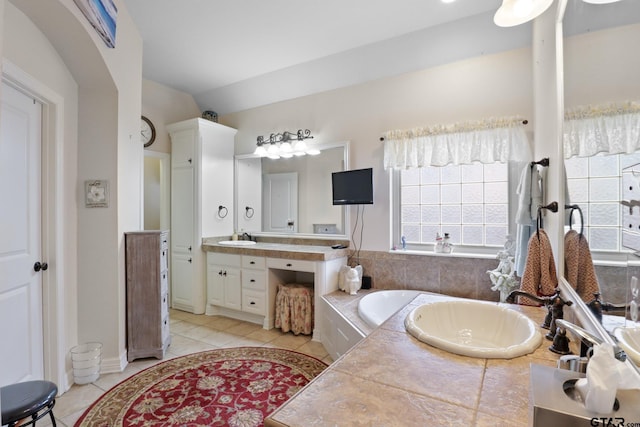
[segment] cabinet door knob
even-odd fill
[[[227,277],[225,276],[227,276],[227,272],[225,271],[223,272],[223,276]]]
[[[189,252],[193,251],[192,250],[192,246],[189,246],[188,249]]]
[[[255,279],[251,279],[250,282],[253,283],[255,282]]]
[[[192,158],[189,158],[188,161],[189,164],[192,164]]]
[[[254,305],[257,303],[253,301],[252,302],[251,300],[250,305]]]
[[[250,261],[250,264],[253,265],[256,263],[254,261]]]
[[[223,274],[222,270],[220,270],[218,274],[221,275]]]
[[[188,260],[189,263],[192,263],[192,259],[190,257]]]
[[[291,263],[287,263],[286,266],[288,267],[292,267],[292,264]]]

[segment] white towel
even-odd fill
[[[518,196],[518,207],[516,217],[516,224],[530,225],[532,221],[537,219],[537,207],[542,204],[542,190],[541,183],[542,179],[537,167],[527,164],[522,171],[519,183],[516,192]]]
[[[517,232],[516,241],[516,246],[514,260],[516,275],[523,276],[528,250],[528,243],[531,236],[535,233],[537,217],[537,210],[539,205],[542,205],[542,179],[537,167],[527,163],[523,168],[518,186],[516,190],[518,197],[518,207],[516,215]]]

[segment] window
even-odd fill
[[[468,165],[453,165],[403,170],[399,173],[400,208],[400,234],[405,236],[407,243],[413,245],[433,244],[437,233],[449,233],[453,244],[478,247],[502,247],[509,232],[509,168],[507,163],[479,164]]]
[[[622,199],[622,169],[640,163],[640,152],[631,154],[599,155],[588,157],[575,157],[565,160],[566,171],[570,203],[579,205],[583,213],[584,221],[584,232],[592,251],[611,252],[629,252],[622,246],[620,229],[622,222],[622,211],[619,204]],[[573,222],[573,228],[580,231],[579,214],[574,213]]]

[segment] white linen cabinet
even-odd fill
[[[207,120],[196,118],[172,124],[167,126],[171,139],[172,150],[171,159],[171,302],[173,308],[198,314],[204,313],[206,305],[206,256],[201,247],[202,237],[227,236],[233,234],[233,190],[234,168],[233,162],[235,129]]]
[[[127,356],[129,363],[137,358],[154,357],[162,359],[170,343],[168,297],[168,231],[140,231],[125,233],[127,332]]]

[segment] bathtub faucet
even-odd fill
[[[547,307],[548,312],[542,325],[540,326],[550,331],[544,336],[549,340],[553,340],[555,336],[557,328],[556,325],[556,320],[563,319],[563,308],[565,305],[570,306],[574,303],[571,301],[565,301],[560,295],[560,290],[556,287],[556,293],[550,296],[542,297],[536,296],[520,290],[514,290],[506,297],[506,302],[514,303],[516,296],[523,296]]]

